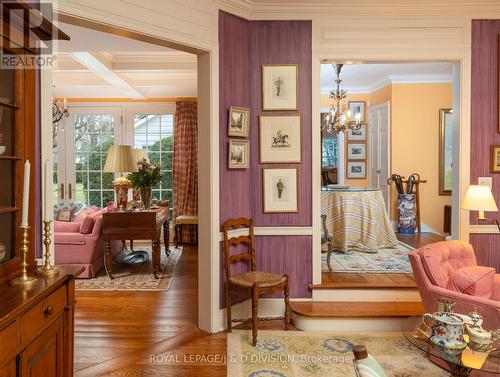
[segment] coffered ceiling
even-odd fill
[[[60,23],[59,27],[69,35],[72,40],[59,42],[56,48],[57,59],[53,71],[53,97],[82,98],[129,98],[133,99],[162,98],[197,97],[197,59],[195,55],[122,37],[67,24]]]

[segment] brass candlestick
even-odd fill
[[[21,249],[23,260],[22,265],[22,272],[20,276],[10,281],[10,284],[15,285],[30,285],[36,282],[36,278],[28,275],[28,268],[27,257],[29,249],[28,244],[29,246],[28,236],[29,238],[29,232],[30,226],[20,226],[22,234],[22,244]]]
[[[51,266],[50,261],[50,255],[51,233],[51,225],[52,221],[48,220],[43,220],[44,228],[43,238],[43,242],[45,247],[45,251],[44,258],[45,258],[44,265],[37,270],[38,274],[46,277],[50,277],[55,276],[59,274],[59,269],[55,266]]]

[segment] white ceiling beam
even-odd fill
[[[71,55],[77,60],[104,80],[114,87],[122,91],[125,97],[136,99],[144,99],[148,98],[142,92],[138,90],[125,80],[112,71],[112,64],[107,57],[103,55],[90,53],[91,52],[72,52]]]

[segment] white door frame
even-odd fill
[[[392,144],[391,121],[391,110],[390,101],[386,101],[377,105],[371,106],[368,109],[368,115],[373,110],[378,110],[387,107],[388,113],[388,131],[387,129],[388,134],[387,153],[388,159],[387,163],[388,173],[391,174],[391,150]],[[373,146],[371,138],[371,132],[369,132],[370,124],[368,124],[367,130],[368,144],[367,146],[371,151]],[[391,188],[389,188],[387,198],[387,209],[390,214],[391,207]],[[371,168],[371,164],[370,166],[368,178],[368,182],[371,182],[372,175]]]
[[[219,291],[220,249],[218,236],[219,232],[219,119],[218,79],[219,73],[218,43],[196,38],[190,38],[178,33],[172,28],[168,29],[171,33],[168,38],[161,34],[167,27],[160,31],[149,26],[138,23],[131,28],[120,25],[109,19],[102,20],[103,15],[96,9],[84,6],[80,7],[65,3],[57,9],[55,17],[62,22],[122,36],[196,54],[198,58],[197,74],[198,84],[198,139],[203,142],[198,142],[198,184],[200,188],[207,188],[198,190],[198,243],[198,326],[205,331],[212,332],[222,331],[225,321],[219,308]],[[42,84],[44,93],[51,93],[52,81],[44,80]],[[45,143],[42,149],[42,155],[49,157],[52,144]],[[48,126],[43,140],[51,140],[47,133],[52,130]],[[49,119],[49,112],[46,113],[45,124]],[[51,74],[43,77],[51,79]],[[51,165],[49,175],[53,171]]]

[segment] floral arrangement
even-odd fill
[[[132,185],[132,187],[137,188],[148,187],[152,187],[156,185],[162,180],[163,174],[160,169],[160,167],[150,163],[145,159],[143,159],[137,162],[138,171],[128,174],[127,177],[130,181]]]

